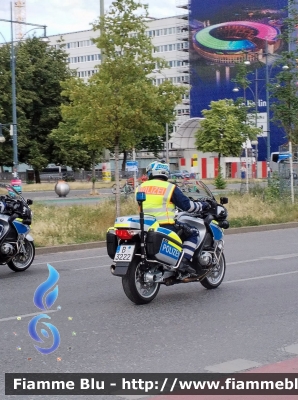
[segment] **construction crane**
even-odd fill
[[[26,22],[26,0],[15,0],[14,3],[14,17],[16,21],[21,22]],[[15,26],[15,38],[18,40],[22,39],[24,34],[24,25],[20,23],[16,23]]]

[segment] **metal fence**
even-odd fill
[[[64,179],[67,181],[71,181],[75,180],[76,181],[87,182],[91,181],[92,175],[92,171],[88,171],[82,170],[84,171],[68,171],[66,176],[58,176],[58,174],[52,174],[54,175],[46,174],[40,174],[41,182],[55,182],[60,179]],[[9,183],[13,176],[11,172],[4,172],[0,174],[0,182],[5,182]],[[26,172],[19,172],[18,176],[24,183],[28,182],[29,183],[33,183],[36,181],[31,179],[29,180]],[[119,171],[120,178],[126,179],[134,176],[133,172]],[[96,171],[95,174],[96,180],[98,181],[102,180],[102,171]],[[137,174],[137,178],[141,177],[145,173],[145,169],[139,169]],[[115,171],[111,171],[112,180],[114,180],[115,175]]]
[[[280,184],[280,189],[281,193],[290,192],[291,186],[290,159],[286,159],[278,162],[278,172]],[[294,189],[296,195],[298,192],[298,146],[294,145],[292,148],[293,170],[293,177]],[[289,145],[283,145],[279,147],[279,153],[289,153]]]

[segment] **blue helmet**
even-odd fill
[[[163,161],[154,161],[147,166],[146,171],[147,175],[149,179],[157,178],[161,178],[165,180],[168,180],[170,173],[170,168],[168,164]]]

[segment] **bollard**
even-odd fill
[[[64,181],[63,180],[59,180],[56,184],[55,186],[55,190],[56,194],[60,197],[67,197],[65,196],[69,193],[70,189],[69,185]]]

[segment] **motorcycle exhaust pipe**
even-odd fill
[[[188,277],[181,280],[182,283],[187,283],[196,281],[200,281],[200,278],[198,277]]]
[[[110,267],[110,271],[114,276],[115,269],[115,265],[112,264]]]

